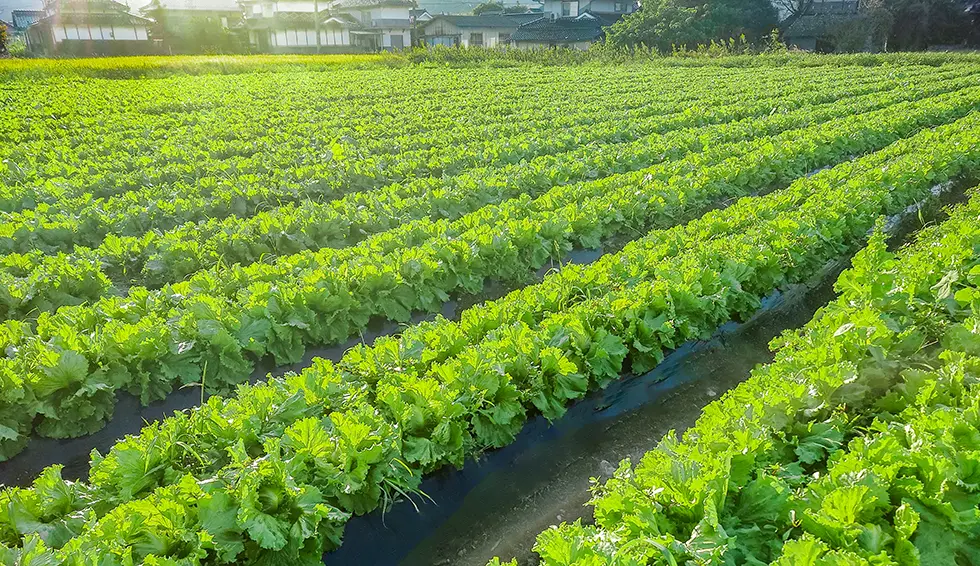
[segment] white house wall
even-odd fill
[[[402,30],[400,29],[394,30],[387,29],[383,30],[382,39],[382,47],[387,48],[392,48],[393,44],[392,40],[392,36],[402,36],[403,47],[407,47],[411,46],[411,32],[408,30]]]
[[[371,19],[399,19],[407,21],[410,17],[409,6],[385,6],[383,7],[377,7],[370,10],[370,15]]]
[[[563,17],[562,8],[563,3],[567,3],[570,4],[570,11],[567,17],[575,17],[579,15],[579,9],[586,3],[577,1],[567,2],[563,2],[556,0],[548,0],[545,4],[543,9],[545,14],[552,14],[556,17]]]
[[[614,0],[593,0],[590,2],[580,2],[581,11],[590,11],[600,13],[631,13],[633,6],[633,0],[624,0],[620,1]],[[616,9],[618,3],[621,9],[618,12]]]
[[[326,46],[346,46],[351,45],[351,41],[348,29],[336,28],[321,28],[320,34],[321,38],[321,45]]]
[[[461,39],[461,44],[466,47],[471,47],[471,34],[476,33],[483,33],[483,47],[496,47],[499,43],[499,35],[501,31],[495,28],[466,28],[462,30]],[[516,29],[512,30],[502,32],[504,33],[513,33]]]
[[[79,40],[120,41],[124,40],[129,41],[144,41],[148,39],[146,27],[141,25],[129,26],[69,25],[57,25],[52,27],[52,34],[56,44],[66,40]]]
[[[273,30],[270,39],[272,46],[280,48],[307,47],[316,47],[316,30],[312,29],[299,29]],[[327,27],[320,29],[320,46],[347,46],[351,45],[349,30],[345,29]]]
[[[425,35],[430,36],[451,36],[461,33],[458,27],[446,20],[438,20],[431,24],[427,24],[423,29]]]
[[[298,29],[274,30],[272,37],[273,45],[280,47],[307,47],[316,45],[316,38],[315,29]]]
[[[133,40],[146,39],[145,32],[145,27],[142,39],[138,32],[138,28],[121,27],[119,28],[114,28],[114,40]]]

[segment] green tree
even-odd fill
[[[911,51],[925,49],[931,45],[970,43],[975,38],[971,17],[960,0],[864,0],[857,15],[852,18],[843,19],[830,33],[827,39],[838,52],[859,51]]]
[[[935,44],[955,44],[962,43],[971,35],[971,19],[960,0],[888,0],[884,3],[891,15],[893,24],[889,30],[887,48],[891,51],[920,50]]]
[[[770,0],[646,0],[639,11],[624,18],[608,30],[607,41],[614,46],[635,46],[640,44],[656,48],[662,52],[669,52],[673,46],[694,46],[720,40],[745,36],[751,42],[756,42],[767,36],[777,23],[777,13]]]
[[[480,15],[488,13],[503,12],[504,10],[504,4],[501,2],[496,2],[490,1],[477,5],[473,10],[473,15]]]

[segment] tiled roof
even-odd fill
[[[330,9],[335,11],[339,10],[367,8],[379,6],[405,6],[414,7],[415,3],[411,0],[337,0],[330,5]]]
[[[155,8],[160,8],[168,10],[220,11],[230,11],[241,12],[241,7],[236,0],[151,0],[153,1],[139,10],[143,13]]]
[[[426,24],[428,26],[440,20],[447,21],[460,28],[516,28],[522,23],[508,16],[495,14],[493,15],[459,15],[461,16],[451,15],[438,16]]]
[[[530,12],[528,13],[503,14],[504,17],[518,23],[518,25],[522,25],[543,18],[543,14],[539,12]]]
[[[45,16],[45,12],[42,10],[13,10],[11,13],[11,23],[15,29],[25,29]]]
[[[127,13],[91,13],[93,14],[75,12],[54,15],[43,18],[33,25],[40,26],[50,22],[57,22],[57,24],[71,24],[75,25],[100,24],[125,25],[144,25],[153,21],[146,18]]]
[[[53,11],[61,14],[68,13],[82,13],[86,14],[103,13],[128,13],[129,7],[125,4],[112,0],[52,0],[46,4],[46,15]]]
[[[355,18],[349,14],[343,13],[339,13],[337,14],[324,15],[322,21],[335,20],[344,25],[351,27],[361,27],[360,22]]]
[[[549,43],[570,43],[586,41],[593,41],[603,36],[602,25],[599,20],[592,19],[560,18],[555,20],[543,19],[520,26],[510,38],[514,41]]]

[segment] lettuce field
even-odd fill
[[[586,516],[527,531],[526,550],[510,564],[581,565],[980,565],[980,187],[980,60],[969,56],[801,56],[546,64],[492,60],[460,66],[352,59],[306,66],[303,58],[217,65],[125,61],[94,64],[0,63],[0,565],[44,566],[385,564],[343,547],[345,530],[407,506],[417,514],[453,502],[435,486],[526,439],[529,422],[557,423],[616,383],[648,374],[725,329],[749,324],[777,295],[830,276],[836,295],[802,329],[783,324],[773,360],[738,378],[739,385],[691,411],[692,427],[664,420],[674,431],[593,484]],[[506,564],[513,556],[487,553],[479,564]]]

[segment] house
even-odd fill
[[[243,27],[246,31],[248,43],[258,52],[303,52],[330,51],[330,47],[336,45],[349,45],[349,35],[333,32],[346,26],[333,22],[328,23],[327,2],[303,1],[280,2],[273,0],[241,0],[243,11]],[[321,24],[326,24],[320,29]]]
[[[412,26],[409,11],[415,4],[410,0],[298,0],[286,1],[264,0],[242,0],[244,11],[244,24],[250,44],[260,52],[336,52],[375,51],[383,49],[399,49],[410,45]]]
[[[153,46],[148,37],[148,27],[151,21],[146,18],[129,13],[127,6],[114,0],[46,0],[44,15],[28,28],[25,36],[29,51],[51,55],[119,55],[144,54],[152,52]]]
[[[412,22],[409,11],[416,6],[413,0],[336,0],[330,7],[331,13],[346,14],[358,22],[359,27],[352,30],[355,42],[372,50],[402,49],[411,45]]]
[[[637,9],[637,4],[631,0],[546,0],[543,8],[544,18],[524,24],[513,34],[512,39],[515,45],[520,48],[562,47],[583,50],[604,37],[606,28]]]
[[[833,51],[838,47],[835,34],[845,29],[850,25],[858,24],[860,17],[860,0],[815,0],[805,12],[801,14],[785,31],[785,41],[792,47],[808,51],[829,52]]]
[[[437,16],[423,26],[422,40],[426,46],[494,47],[511,45],[512,36],[521,24],[529,20],[537,20],[543,17],[539,14],[519,14],[524,18],[519,18],[515,15],[492,14],[477,15],[449,15]]]

